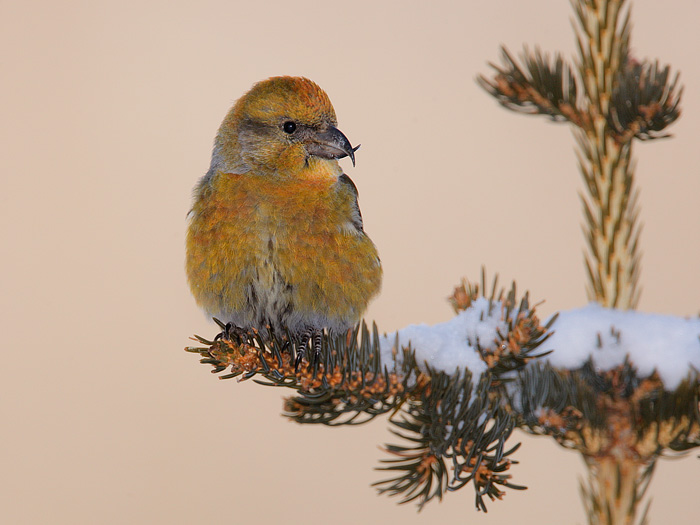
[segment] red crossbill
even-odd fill
[[[223,121],[216,137],[209,172],[196,184],[187,237],[186,268],[190,286],[197,303],[209,314],[242,330],[289,332],[299,344],[296,365],[300,363],[309,340],[313,335],[314,349],[318,354],[323,328],[338,334],[353,326],[380,289],[382,271],[376,248],[364,231],[354,183],[343,172],[337,160],[347,156],[355,163],[354,150],[344,134],[338,130],[335,111],[326,93],[312,81],[298,77],[274,77],[258,83],[236,102]]]

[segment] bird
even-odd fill
[[[365,232],[355,184],[339,165],[338,159],[349,157],[354,167],[356,150],[337,126],[337,117],[328,95],[314,82],[304,77],[278,76],[258,82],[234,104],[224,119],[216,135],[209,169],[194,188],[186,240],[186,271],[190,288],[197,303],[208,315],[225,323],[228,331],[290,334],[297,344],[295,370],[299,368],[311,339],[316,360],[320,356],[323,330],[336,334],[344,333],[358,322],[370,302],[380,291],[383,271],[376,247]]]

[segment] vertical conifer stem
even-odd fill
[[[572,0],[579,24],[577,33],[580,56],[580,72],[584,84],[585,106],[588,110],[588,121],[576,133],[580,169],[585,183],[585,192],[581,196],[586,220],[584,226],[588,249],[585,260],[588,273],[588,298],[607,307],[633,310],[638,300],[638,266],[637,244],[639,231],[637,224],[636,194],[632,161],[632,137],[623,142],[612,132],[608,120],[616,75],[627,64],[629,40],[629,15],[622,15],[624,0]],[[638,504],[642,494],[644,464],[634,459],[629,450],[618,456],[585,457],[589,475],[588,484],[582,491],[590,525],[632,525],[636,517]]]
[[[611,457],[594,458],[586,457],[586,463],[589,475],[587,487],[582,484],[581,489],[587,513],[589,525],[634,525],[637,516],[638,504],[643,498],[651,471],[648,467],[633,459],[622,459]],[[645,523],[648,509],[647,505],[639,524]]]
[[[578,146],[579,165],[585,182],[585,192],[581,196],[586,221],[584,226],[588,249],[585,259],[589,281],[587,289],[588,298],[606,307],[633,309],[638,301],[638,264],[637,245],[639,230],[637,226],[636,191],[633,184],[634,178],[631,137],[623,142],[611,130],[608,120],[616,73],[626,65],[629,40],[629,25],[627,15],[623,17],[621,10],[626,0],[573,0],[579,26],[577,33],[580,56],[579,66],[584,85],[585,103],[589,117],[583,127],[576,131]]]

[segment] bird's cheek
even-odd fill
[[[279,171],[290,174],[296,173],[302,170],[306,167],[308,155],[303,145],[299,143],[296,143],[289,146],[280,154],[276,160],[276,163]]]

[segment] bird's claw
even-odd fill
[[[295,373],[298,373],[305,354],[305,348],[299,348],[297,351],[295,361]]]
[[[229,322],[224,325],[216,319],[215,320],[223,330],[215,336],[215,341],[220,340],[235,343],[240,345],[249,338],[249,333],[246,329],[236,326]]]

